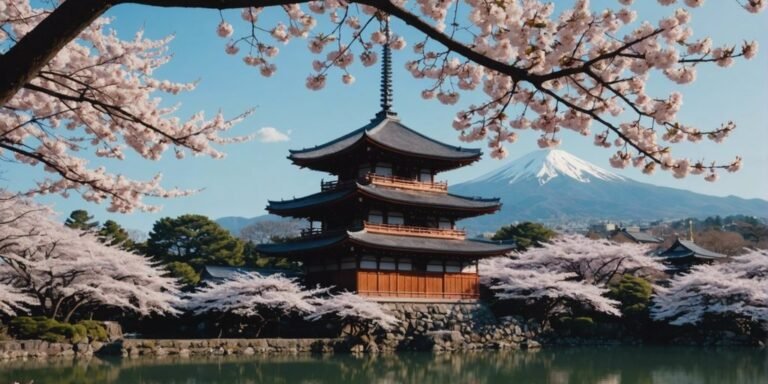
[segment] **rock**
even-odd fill
[[[535,340],[527,339],[520,344],[521,349],[529,350],[541,348],[541,344]]]
[[[123,334],[122,329],[119,323],[112,321],[103,321],[102,324],[106,330],[107,336],[109,341],[119,340],[123,338]]]

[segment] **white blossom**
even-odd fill
[[[729,261],[708,265],[695,266],[689,273],[678,275],[671,279],[667,287],[657,287],[651,312],[652,317],[657,320],[664,320],[676,325],[697,324],[707,315],[734,315],[747,318],[768,328],[768,252],[764,250],[752,250],[746,254],[734,257]]]
[[[142,315],[179,313],[175,307],[179,304],[177,282],[172,278],[165,276],[167,272],[157,267],[145,257],[103,244],[98,239],[95,234],[85,233],[65,226],[55,220],[55,216],[49,208],[0,191],[0,277],[0,281],[12,286],[19,292],[36,298],[34,306],[49,317],[67,319],[81,308],[96,307],[111,307]]]

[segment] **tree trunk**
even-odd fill
[[[39,72],[60,50],[98,17],[112,6],[112,1],[102,0],[70,0],[64,2],[4,54],[0,56],[0,104],[5,105],[22,87],[36,76]]]

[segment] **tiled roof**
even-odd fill
[[[647,233],[642,232],[628,231],[623,231],[634,240],[638,242],[645,243],[659,243],[663,242],[663,240],[652,235]]]
[[[515,249],[515,245],[505,244],[498,244],[486,241],[464,240],[432,238],[386,234],[371,233],[363,230],[349,233],[350,241],[358,244],[375,248],[382,248],[407,251],[430,253],[452,253],[481,256],[500,255],[511,251]]]
[[[292,276],[296,275],[296,271],[272,268],[250,268],[242,267],[220,266],[212,266],[206,265],[201,273],[201,277],[206,280],[227,280],[237,276],[238,274],[253,273],[258,273],[265,276],[276,274],[283,274],[287,276]]]
[[[321,236],[304,239],[289,241],[284,243],[264,244],[260,244],[256,247],[258,251],[267,254],[286,254],[321,249],[335,245],[347,239],[347,235],[344,231],[337,234],[326,236]]]
[[[279,244],[267,244],[256,246],[259,251],[268,254],[297,254],[315,250],[339,244],[346,241],[362,246],[381,249],[386,249],[405,252],[413,252],[425,254],[454,254],[474,256],[490,256],[503,254],[515,249],[514,244],[503,244],[485,241],[432,238],[400,235],[371,233],[364,230],[353,232],[345,232],[338,235],[305,239]]]
[[[669,249],[659,254],[659,256],[671,259],[689,257],[693,256],[697,258],[712,259],[718,259],[728,257],[725,255],[707,250],[697,245],[693,242],[678,239]]]
[[[412,155],[435,158],[465,160],[478,158],[482,155],[479,149],[457,147],[440,142],[423,135],[403,125],[397,117],[385,114],[380,114],[367,125],[346,135],[316,147],[299,150],[292,150],[289,158],[295,161],[313,160],[340,153],[355,146],[359,142],[366,139],[385,148]]]
[[[452,194],[405,190],[357,183],[346,188],[321,192],[291,200],[279,201],[270,201],[267,210],[276,213],[301,209],[312,208],[342,200],[354,193],[359,193],[371,198],[388,201],[396,204],[413,205],[445,209],[465,210],[495,210],[500,208],[500,201],[497,197],[488,199],[462,196]]]

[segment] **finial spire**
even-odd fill
[[[394,115],[395,113],[391,110],[392,106],[393,93],[392,90],[392,81],[391,77],[392,73],[391,64],[391,60],[390,37],[391,39],[389,24],[389,17],[385,15],[384,22],[386,41],[383,45],[382,54],[381,94],[381,102],[380,104],[382,113],[388,115]]]

